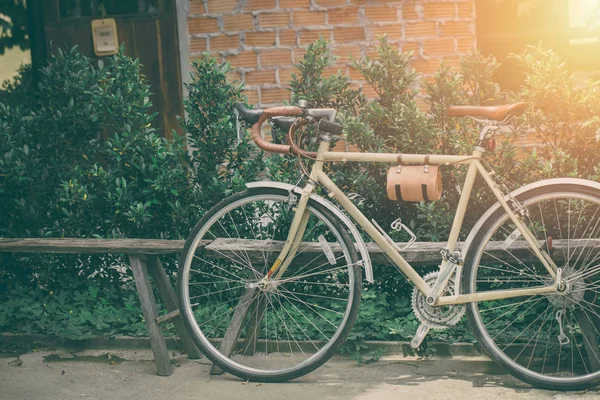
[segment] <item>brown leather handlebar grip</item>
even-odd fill
[[[251,127],[251,138],[257,145],[257,146],[265,151],[270,152],[284,154],[290,154],[290,146],[288,145],[277,144],[271,143],[263,139],[261,135],[261,127],[265,120],[272,117],[283,116],[299,116],[303,113],[301,108],[293,106],[283,106],[279,107],[276,107],[265,109],[258,121]]]

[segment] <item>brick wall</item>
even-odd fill
[[[367,95],[374,95],[372,89],[361,80],[361,75],[349,65],[348,53],[357,58],[373,54],[378,35],[387,34],[389,43],[395,43],[401,51],[414,51],[413,67],[426,76],[435,72],[442,58],[450,65],[456,65],[459,55],[468,52],[475,44],[475,11],[474,0],[405,0],[399,1],[377,0],[190,0],[190,10],[188,21],[191,59],[196,58],[202,52],[207,51],[224,61],[229,61],[235,69],[231,77],[245,81],[249,102],[263,107],[281,103],[291,97],[287,89],[291,74],[296,71],[293,65],[303,57],[306,46],[322,36],[331,42],[334,54],[341,57],[326,73],[335,73],[340,69],[351,77],[356,86],[361,86]]]

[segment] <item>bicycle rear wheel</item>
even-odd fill
[[[585,389],[600,383],[600,301],[598,297],[600,286],[600,190],[577,184],[549,184],[522,193],[517,199],[526,210],[524,222],[535,236],[541,249],[548,253],[558,268],[562,268],[566,284],[564,292],[546,294],[467,304],[467,315],[476,337],[488,354],[518,378],[531,384],[548,389],[569,390]],[[477,233],[465,261],[463,292],[469,294],[483,291],[506,290],[544,286],[553,283],[551,276],[535,255],[501,207],[487,219]]]
[[[332,356],[345,339],[353,326],[359,307],[362,278],[357,255],[350,237],[337,218],[317,202],[310,200],[307,209],[309,214],[308,223],[300,245],[288,268],[280,278],[274,275],[265,283],[263,279],[277,257],[286,239],[294,213],[296,195],[281,189],[255,188],[225,199],[210,210],[194,228],[186,243],[180,262],[178,287],[182,314],[195,342],[212,362],[224,370],[244,379],[259,381],[283,381],[299,377],[317,368]]]

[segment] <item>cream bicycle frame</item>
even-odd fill
[[[381,249],[395,265],[425,296],[430,297],[432,289],[415,270],[335,184],[323,171],[323,167],[326,162],[354,162],[397,163],[397,154],[386,153],[330,152],[330,141],[322,138],[319,147],[316,160],[312,168],[309,181],[303,189],[300,199],[295,209],[295,213],[286,242],[280,254],[268,273],[267,278],[276,272],[276,278],[281,277],[291,262],[300,243],[306,227],[308,213],[305,212],[309,198],[317,184],[321,184],[340,205]],[[541,250],[535,237],[511,208],[505,197],[480,161],[484,151],[483,147],[476,146],[471,156],[446,155],[429,155],[428,165],[452,165],[457,164],[469,166],[451,229],[446,249],[451,253],[454,252],[475,179],[478,173],[482,176],[485,182],[540,261],[554,280],[553,285],[511,290],[485,291],[472,294],[459,294],[451,296],[440,296],[434,304],[438,306],[504,299],[522,296],[556,292],[558,286],[557,277],[557,267],[546,253]],[[402,161],[407,164],[424,164],[426,155],[422,154],[402,154]],[[450,267],[447,261],[443,260],[439,271]]]

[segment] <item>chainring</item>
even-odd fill
[[[455,325],[459,322],[465,313],[466,308],[463,304],[459,305],[441,306],[432,306],[428,304],[424,295],[415,287],[412,296],[412,305],[413,311],[419,321],[426,324],[435,329],[445,329]],[[428,286],[432,287],[436,281],[440,271],[435,271],[427,274],[423,278]],[[455,284],[453,276],[448,282],[442,294],[445,296],[455,295]]]

